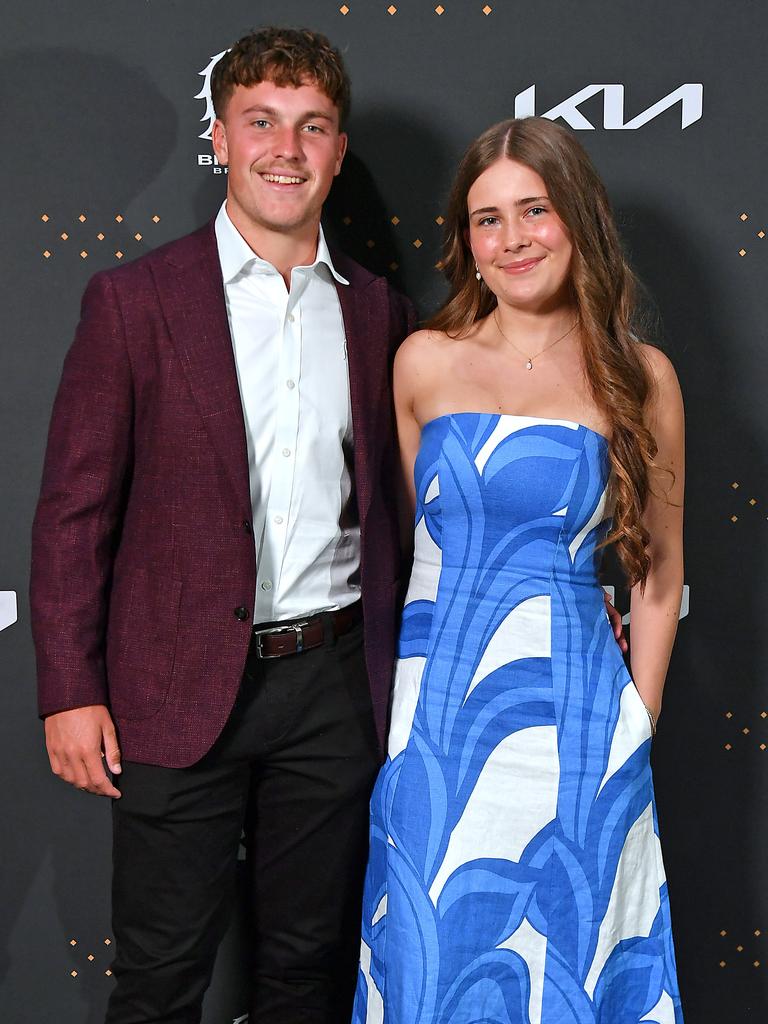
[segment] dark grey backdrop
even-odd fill
[[[686,1016],[688,1024],[736,1024],[765,1021],[768,983],[768,836],[765,541],[768,528],[765,288],[768,225],[764,67],[768,12],[757,0],[602,0],[539,0],[445,0],[439,15],[434,0],[398,0],[392,15],[387,0],[330,0],[211,4],[195,0],[26,0],[5,13],[0,55],[3,145],[4,331],[2,342],[0,590],[19,592],[19,621],[1,633],[3,833],[0,966],[3,1022],[96,1023],[109,990],[109,807],[50,778],[35,715],[34,672],[26,599],[29,534],[50,405],[87,277],[186,232],[216,212],[226,179],[197,162],[206,153],[199,71],[245,29],[272,21],[318,27],[344,49],[354,84],[351,153],[329,209],[331,230],[354,256],[391,276],[428,313],[444,294],[438,272],[440,217],[452,169],[466,142],[489,124],[513,113],[515,95],[536,84],[540,113],[591,84],[624,84],[628,119],[684,83],[703,83],[703,117],[682,131],[679,104],[637,130],[604,130],[600,95],[580,108],[596,128],[580,133],[608,184],[634,264],[656,299],[666,347],[680,373],[688,411],[687,577],[691,611],[682,623],[653,759]],[[205,1024],[229,1024],[243,1012],[236,928],[220,957]]]

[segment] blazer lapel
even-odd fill
[[[226,310],[224,290],[212,222],[189,237],[187,247],[158,253],[152,268],[163,312],[173,344],[179,356],[191,390],[214,448],[226,469],[243,510],[251,508],[246,435],[234,355]]]
[[[380,292],[386,289],[386,282],[369,276],[370,284],[356,282],[356,276],[348,272],[345,266],[340,270],[350,281],[350,285],[337,284],[346,335],[353,425],[355,482],[360,522],[364,523],[371,501],[373,480],[377,471],[380,440],[377,424],[387,372],[387,346],[381,344],[380,335],[387,327],[387,308],[382,306]]]

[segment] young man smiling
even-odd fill
[[[114,798],[113,923],[117,949],[108,1024],[196,1023],[230,903],[241,832],[245,830],[253,915],[252,1021],[261,1024],[337,1024],[349,1018],[357,965],[360,891],[367,845],[368,799],[383,743],[393,650],[398,547],[391,493],[395,470],[388,380],[393,350],[413,325],[412,308],[385,283],[327,246],[319,223],[323,203],[345,155],[349,84],[338,52],[318,33],[269,28],[241,39],[216,66],[212,81],[215,153],[228,170],[227,198],[213,223],[126,266],[98,274],[90,283],[56,400],[33,539],[32,601],[42,713],[52,770],[76,787]]]

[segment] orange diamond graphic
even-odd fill
[[[766,233],[764,232],[766,231],[762,230],[757,233],[757,236],[762,239],[763,238],[764,238]]]
[[[111,939],[105,937],[104,944],[108,946],[111,945]]]
[[[722,969],[723,968],[726,966],[726,962],[724,961],[720,961],[719,965]]]
[[[87,959],[91,962],[95,959],[95,958],[93,954],[89,954]]]
[[[747,251],[743,248],[739,250],[739,255],[743,257],[744,256],[745,256]]]
[[[756,499],[752,498],[749,500],[749,504],[752,506],[756,505],[757,503]]]
[[[725,937],[727,935],[727,931],[723,930],[722,929],[720,933],[721,937]]]
[[[73,946],[73,947],[77,945],[77,940],[73,939],[71,940],[70,941],[70,945]]]
[[[395,226],[397,226],[400,222],[400,220],[396,215],[391,218],[391,223]]]
[[[423,244],[421,240],[417,238],[413,241],[413,245],[416,249],[420,248]]]
[[[732,749],[732,745],[729,743],[725,744],[725,750],[730,750]]]
[[[387,8],[387,10],[390,15],[394,15],[397,11],[397,7],[393,4]]]
[[[115,252],[115,256],[119,259],[122,259],[124,254],[122,251],[119,250]]]
[[[482,9],[483,13],[487,16],[492,12],[493,8],[489,5],[486,4]]]
[[[87,258],[88,254],[87,250],[82,250],[79,255],[84,259]]]
[[[738,945],[736,948],[738,952],[742,952],[744,947],[742,945]]]
[[[739,483],[737,482],[733,482],[731,485],[731,486],[734,490],[739,488]]]
[[[756,937],[760,937],[761,933],[762,932],[758,929],[759,930],[755,930],[754,934]]]
[[[764,751],[766,748],[766,744],[762,743],[761,745],[760,743],[760,749]]]
[[[82,224],[87,219],[85,215],[81,213],[78,218],[78,219]]]
[[[62,240],[68,240],[69,235],[65,232],[62,232],[61,236],[60,236]]]
[[[742,729],[742,733],[745,735],[749,734],[750,731],[748,727],[744,727],[746,728]]]
[[[731,516],[731,521],[734,523],[738,521],[738,516],[734,515]]]
[[[41,217],[41,219],[42,221],[47,223],[49,219],[49,217],[47,214],[43,214]]]
[[[51,254],[52,253],[48,250],[44,250],[43,255],[46,259],[50,258]]]
[[[743,222],[747,220],[748,219],[748,215],[744,212],[740,215],[740,218]]]
[[[764,718],[768,717],[768,712],[764,711],[762,712],[761,713],[761,718],[766,719]]]
[[[161,219],[158,215],[154,215],[152,218],[152,220],[155,224],[159,223],[160,219]]]
[[[444,219],[441,215],[435,218],[436,225],[437,224],[441,226],[444,222]]]
[[[346,16],[349,12],[350,8],[346,5],[342,5],[339,9],[341,14]]]
[[[97,239],[101,241],[102,240],[104,240],[105,236],[102,232],[99,232],[97,236]]]
[[[124,219],[122,215],[119,214],[115,216],[115,221],[118,223],[122,223],[123,219]]]
[[[760,966],[760,962],[758,961],[754,961],[753,964],[754,967],[757,968]]]
[[[142,240],[142,234],[137,232],[134,236],[135,240],[139,241]]]
[[[112,971],[109,969],[108,969],[104,972],[107,977],[111,977],[112,975]]]
[[[439,16],[444,13],[445,9],[442,5],[437,5],[435,8],[435,14],[436,12]]]

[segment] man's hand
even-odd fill
[[[105,770],[105,763],[113,774],[121,773],[120,754],[114,725],[107,707],[103,705],[93,705],[56,713],[46,717],[44,724],[47,750],[53,773],[79,789],[108,797],[119,798],[121,794],[112,784]]]
[[[605,609],[609,619],[616,640],[622,653],[626,653],[628,649],[628,644],[623,632],[622,617],[618,610],[615,608],[609,599],[607,594],[604,590]]]

